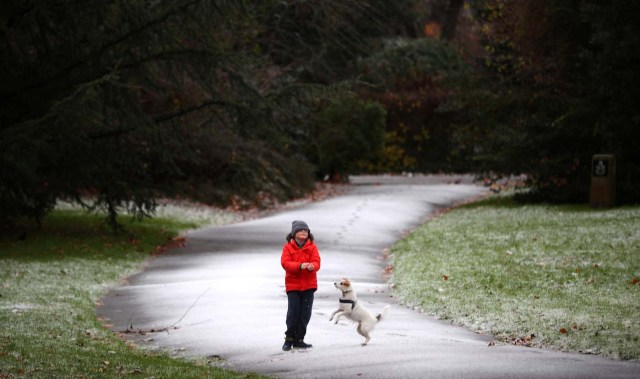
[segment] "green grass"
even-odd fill
[[[428,222],[392,247],[393,286],[403,300],[427,313],[496,337],[497,342],[516,343],[518,338],[534,335],[529,345],[562,350],[587,352],[625,360],[640,359],[640,264],[640,206],[595,211],[587,206],[528,206],[515,204],[509,197],[494,197],[478,203],[461,207]]]
[[[106,329],[97,318],[95,312],[96,303],[109,287],[116,284],[123,278],[141,269],[143,260],[181,231],[198,225],[164,219],[154,219],[141,222],[125,222],[127,233],[114,236],[101,217],[73,211],[56,211],[45,219],[41,229],[32,227],[27,230],[26,240],[18,240],[15,233],[5,231],[0,239],[0,363],[0,377],[63,378],[228,378],[248,376],[213,367],[205,360],[189,360],[173,358],[165,353],[137,349],[128,342]]]

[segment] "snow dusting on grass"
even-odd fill
[[[242,221],[244,217],[241,212],[234,212],[202,204],[192,203],[184,201],[180,202],[174,201],[160,201],[151,217],[157,218],[174,219],[194,223],[198,226],[221,226]],[[78,211],[83,209],[79,205],[72,203],[60,201],[56,204],[56,209],[61,210],[74,210]]]
[[[610,357],[633,360],[640,359],[640,318],[637,313],[640,300],[640,207],[594,210],[586,206],[519,205],[504,197],[497,197],[457,209],[429,222],[392,248],[393,284],[397,293],[407,302],[428,313],[494,336],[498,341],[566,350],[601,354]]]
[[[141,268],[143,260],[181,231],[197,226],[193,223],[166,219],[146,219],[141,222],[128,222],[130,218],[124,217],[126,232],[115,235],[104,222],[104,217],[83,212],[57,210],[45,218],[42,228],[27,228],[24,238],[16,239],[14,235],[0,236],[0,326],[0,377],[59,378],[118,378],[122,377],[159,378],[243,378],[256,376],[234,373],[213,366],[207,361],[189,361],[173,358],[167,353],[138,350],[110,331],[95,316],[96,303],[108,287]],[[215,215],[207,215],[209,220],[222,220]]]
[[[239,222],[243,220],[242,216],[236,212],[231,212],[216,208],[194,204],[180,203],[167,203],[159,205],[156,209],[155,217],[178,219],[186,221],[190,221],[196,223],[200,226],[220,226]]]

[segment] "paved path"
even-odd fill
[[[109,320],[116,332],[128,329],[149,331],[145,335],[129,334],[141,345],[169,350],[177,354],[194,357],[212,356],[221,358],[222,365],[237,370],[259,373],[286,378],[640,378],[640,363],[614,361],[596,356],[564,353],[506,345],[488,347],[489,338],[426,316],[401,305],[390,294],[382,274],[385,266],[383,251],[437,209],[481,193],[482,188],[466,184],[446,185],[431,181],[415,181],[410,184],[391,184],[393,180],[384,180],[383,184],[357,185],[347,194],[256,220],[223,227],[197,230],[187,234],[187,247],[176,249],[149,261],[144,271],[128,279],[128,283],[109,291],[97,313]],[[316,238],[322,258],[322,268],[318,274],[319,286],[306,340],[314,344],[314,348],[307,351],[282,352],[281,348],[285,327],[284,322],[287,305],[280,259],[281,247],[294,219],[306,220]],[[350,278],[366,306],[374,313],[386,305],[391,305],[387,318],[377,327],[368,346],[360,347],[362,339],[347,320],[334,325],[327,320],[338,304],[338,292],[331,283],[343,277]]]

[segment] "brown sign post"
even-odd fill
[[[591,182],[590,203],[592,207],[610,207],[614,205],[615,201],[615,193],[616,173],[615,156],[608,154],[597,154],[592,157]]]

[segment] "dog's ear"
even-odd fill
[[[343,286],[350,287],[350,283],[349,279],[345,278],[343,278],[341,283]]]

